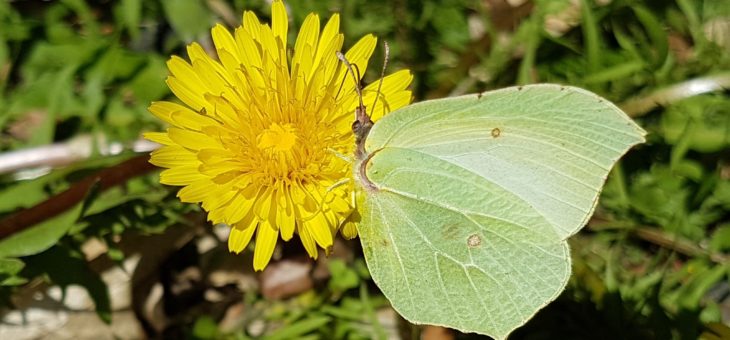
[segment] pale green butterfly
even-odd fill
[[[644,141],[645,132],[615,105],[591,92],[573,87],[549,84],[514,87],[472,95],[419,102],[390,113],[373,125],[361,104],[353,127],[358,141],[354,171],[358,186],[357,203],[360,216],[358,232],[372,278],[399,313],[412,323],[440,325],[499,338],[505,338],[561,293],[569,279],[571,268],[569,249],[566,239],[580,230],[594,211],[600,191],[611,168],[629,148]]]

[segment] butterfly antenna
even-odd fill
[[[347,74],[345,74],[345,75],[342,79],[341,83],[336,94],[334,98],[337,99],[339,96],[341,92],[344,85],[344,83],[347,77]]]
[[[389,58],[389,46],[387,42],[388,41],[384,41],[384,61],[378,86],[375,98],[371,107],[372,110],[375,110],[376,105],[377,101],[381,95],[381,91],[385,75],[386,68],[388,64]]]
[[[343,54],[338,51],[336,56],[344,63],[355,82],[355,89],[357,93],[359,101],[359,105],[355,111],[355,120],[352,124],[352,130],[355,136],[355,142],[356,146],[355,155],[357,159],[364,159],[366,153],[365,151],[364,142],[369,132],[373,125],[372,121],[366,112],[366,108],[363,102],[362,90],[359,83],[360,72],[356,65],[352,65]],[[356,77],[355,71],[357,71],[357,75]]]
[[[359,69],[357,69],[357,77],[354,70],[358,65],[352,65],[341,52],[337,51],[336,53],[338,58],[344,63],[346,67],[348,72],[352,77],[355,83],[355,89],[358,95],[359,103],[359,108],[358,113],[362,112],[364,115],[365,111],[365,108],[362,97],[362,93],[361,88],[359,82]],[[361,116],[356,116],[356,120],[360,120]]]
[[[351,69],[349,73],[347,70],[346,73],[342,79],[341,83],[335,96],[336,100],[339,96],[344,86],[346,79],[348,75],[351,71]],[[348,65],[350,65],[349,64],[345,58],[338,50],[336,53],[339,59]],[[349,66],[348,66],[348,70],[351,67]],[[357,67],[357,64],[353,66]],[[359,74],[359,68],[358,70],[358,76]],[[355,81],[357,85],[357,80],[355,80]]]

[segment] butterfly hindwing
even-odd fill
[[[389,114],[375,124],[365,142],[366,158],[360,164],[367,182],[358,193],[361,218],[359,231],[367,262],[374,279],[399,312],[412,322],[444,325],[468,332],[476,332],[502,338],[521,325],[562,291],[570,275],[570,258],[566,239],[581,228],[593,212],[599,193],[612,166],[633,145],[642,142],[644,132],[613,104],[587,91],[555,85],[533,85],[461,97],[421,102]]]

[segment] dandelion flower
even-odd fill
[[[211,30],[218,59],[211,58],[197,43],[189,44],[187,51],[190,61],[174,56],[167,62],[170,73],[166,83],[182,104],[164,101],[152,103],[149,111],[170,125],[166,132],[147,132],[146,138],[163,145],[151,155],[151,163],[166,169],[161,172],[160,182],[181,187],[178,196],[183,202],[200,203],[213,224],[224,223],[231,226],[228,244],[230,251],[238,253],[246,249],[255,232],[254,269],[263,270],[270,260],[279,237],[287,242],[297,233],[309,255],[316,259],[319,246],[328,252],[338,231],[346,238],[357,236],[355,226],[348,218],[352,212],[352,164],[343,155],[353,155],[354,137],[350,127],[359,101],[353,79],[347,77],[346,69],[335,53],[342,48],[344,37],[339,31],[339,15],[333,15],[321,31],[318,15],[309,14],[299,32],[291,54],[287,50],[288,18],[283,1],[273,1],[271,25],[261,23],[253,12],[244,12],[242,25],[232,34],[219,24]],[[407,88],[413,77],[406,69],[385,77],[376,107],[367,107],[374,120],[388,112],[408,104],[412,94]],[[373,35],[366,35],[344,55],[363,74],[378,41]],[[372,103],[376,97],[377,81],[363,90],[364,103]]]

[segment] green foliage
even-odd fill
[[[81,205],[76,205],[78,206],[54,218],[49,219],[27,230],[18,233],[0,241],[0,258],[19,257],[37,254],[51,248],[62,237],[67,233],[79,216]]]
[[[170,0],[161,2],[166,18],[177,34],[186,42],[192,42],[193,39],[200,37],[204,34],[209,31],[212,21],[209,11],[202,0]]]
[[[60,245],[56,245],[48,250],[33,256],[25,258],[27,266],[23,274],[27,277],[33,277],[46,274],[47,278],[64,289],[73,283],[85,287],[95,304],[96,311],[100,318],[107,323],[111,322],[111,310],[109,294],[106,284],[102,281],[100,275],[89,268],[88,264],[81,253],[77,250]]]
[[[668,108],[661,121],[662,134],[668,144],[681,144],[683,148],[705,153],[709,153],[721,151],[730,147],[730,100],[722,96],[714,95],[700,95],[683,100]]]
[[[416,77],[412,86],[416,100],[477,92],[519,84],[554,82],[586,88],[624,107],[649,132],[648,143],[629,153],[609,177],[593,220],[571,240],[574,272],[566,292],[511,337],[582,338],[595,333],[611,338],[698,338],[714,339],[729,334],[721,312],[728,302],[721,294],[729,278],[730,226],[730,170],[727,150],[730,143],[729,81],[730,59],[727,22],[730,17],[730,2],[713,0],[640,1],[636,0],[594,1],[534,0],[518,7],[500,6],[501,1],[451,0],[410,1],[310,0],[287,2],[294,27],[312,10],[325,19],[333,11],[341,12],[347,47],[364,34],[373,32],[391,45],[390,70],[410,68]],[[85,134],[103,135],[108,141],[132,142],[144,131],[161,129],[146,110],[150,101],[168,98],[165,61],[172,54],[185,55],[184,44],[194,40],[210,47],[208,31],[213,22],[239,23],[243,10],[253,10],[263,21],[270,17],[268,1],[158,1],[122,0],[107,2],[70,0],[49,2],[0,1],[0,152],[67,140]],[[80,284],[90,292],[103,319],[110,315],[106,290],[79,249],[87,240],[99,239],[109,248],[108,258],[121,262],[127,255],[118,240],[131,234],[156,234],[177,223],[191,223],[185,217],[199,209],[179,203],[172,189],[159,186],[155,175],[142,176],[110,190],[93,192],[84,203],[0,243],[0,301],[5,305],[30,282],[47,281],[61,285]],[[351,261],[333,261],[328,267],[333,277],[306,293],[285,301],[265,301],[256,293],[244,299],[252,315],[260,315],[267,323],[263,336],[318,336],[324,338],[372,338],[385,336],[373,311],[388,304],[365,273],[362,258]],[[114,157],[97,154],[88,160],[34,179],[18,181],[8,175],[0,177],[0,218],[34,205],[70,187],[77,180],[129,157],[127,153]],[[188,334],[203,338],[245,338],[254,335],[243,329],[228,334],[215,328],[218,316],[207,316],[187,323]],[[375,79],[382,61],[376,53],[366,79]],[[692,79],[715,79],[699,83],[702,93],[689,91]],[[682,92],[663,92],[679,85]],[[57,270],[60,260],[69,271]]]

